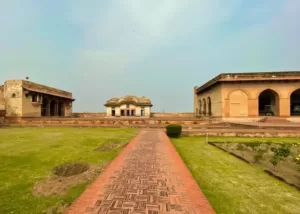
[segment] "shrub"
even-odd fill
[[[179,138],[181,134],[182,128],[182,126],[181,125],[173,124],[169,124],[171,125],[167,125],[166,128],[166,132],[168,137],[175,138]]]
[[[257,163],[261,162],[259,161],[263,159],[263,154],[268,150],[261,149],[259,149],[255,152],[257,153],[254,155],[255,162]]]
[[[298,164],[300,167],[300,153],[296,158],[295,156],[295,160],[296,164]]]

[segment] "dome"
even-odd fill
[[[130,95],[126,95],[126,96],[120,98],[118,101],[119,104],[124,104],[122,103],[126,104],[129,103],[127,104],[132,103],[138,103],[139,100],[137,96]]]
[[[141,98],[140,96],[139,102],[145,104],[151,104],[150,98],[149,100],[147,97],[143,96]]]
[[[108,103],[106,104],[113,104],[117,103],[119,99],[117,98],[112,98],[106,102]]]
[[[143,106],[152,106],[150,99],[144,96],[140,97],[133,95],[128,95],[118,98],[112,98],[106,102],[105,106],[118,106],[124,104],[131,104]]]

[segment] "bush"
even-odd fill
[[[181,134],[182,128],[182,126],[180,125],[175,124],[171,124],[167,126],[166,127],[167,136],[173,138],[179,138]]]

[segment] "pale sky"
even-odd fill
[[[0,82],[10,79],[24,79],[28,75],[32,81],[70,91],[76,99],[73,110],[77,112],[104,112],[104,104],[108,99],[129,94],[149,97],[154,105],[152,111],[181,112],[189,112],[193,110],[193,86],[199,86],[220,73],[233,72],[256,72],[267,71],[300,70],[300,0],[151,0],[51,0],[1,0],[0,8]]]

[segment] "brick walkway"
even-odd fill
[[[157,130],[143,130],[138,134],[108,167],[104,171],[94,183],[87,188],[87,189],[71,207],[65,214],[80,214],[84,213],[89,214],[115,214],[119,213],[126,214],[161,214],[166,213],[179,214],[184,213],[188,214],[201,213],[210,214],[214,212],[203,194],[176,151],[168,138],[163,131]]]

